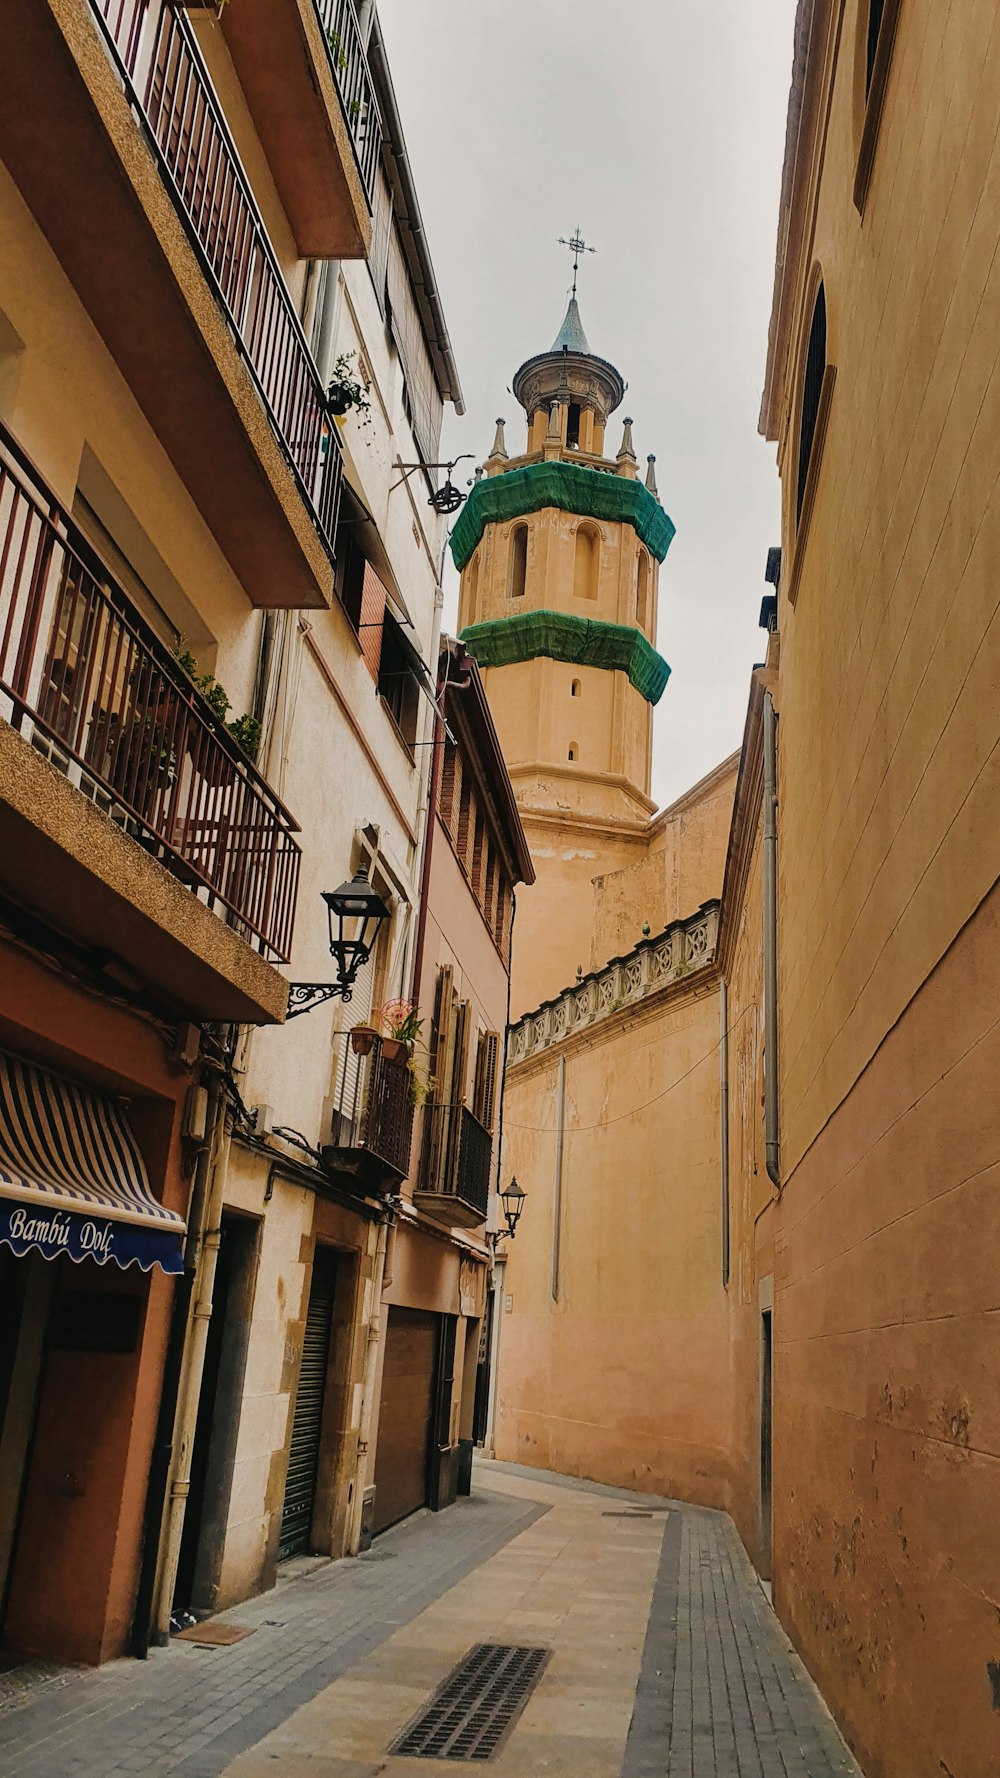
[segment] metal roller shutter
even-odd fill
[[[378,1427],[375,1472],[374,1531],[382,1531],[425,1504],[427,1500],[429,1455],[438,1339],[438,1316],[430,1312],[399,1308],[389,1308]]]
[[[329,1357],[335,1281],[336,1256],[327,1250],[318,1247],[315,1253],[292,1430],[279,1545],[279,1561],[309,1549],[318,1464],[325,1387]]]

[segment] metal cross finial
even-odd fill
[[[559,243],[568,247],[573,252],[573,278],[571,296],[575,299],[577,288],[577,277],[581,254],[588,251],[592,253],[596,252],[596,248],[587,244],[583,238],[579,224],[570,239],[559,237]]]

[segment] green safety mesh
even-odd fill
[[[461,571],[477,546],[487,524],[504,521],[549,507],[612,522],[628,522],[658,561],[663,562],[675,531],[672,521],[640,481],[564,461],[553,461],[528,465],[523,468],[483,479],[475,483],[454,527],[450,544],[456,567]]]
[[[671,670],[639,630],[630,626],[606,623],[544,609],[529,611],[468,626],[461,633],[461,640],[482,666],[508,665],[539,657],[625,672],[640,694],[653,706],[659,701]]]

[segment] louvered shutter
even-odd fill
[[[366,560],[364,571],[359,626],[359,638],[364,658],[369,671],[377,682],[379,674],[382,648],[383,624],[385,615],[387,595],[385,587],[370,564]]]
[[[444,1173],[444,1191],[456,1190],[462,1128],[461,1109],[465,1102],[465,1089],[471,1021],[471,1009],[468,1002],[462,1001],[456,1008],[449,1087],[449,1103],[450,1107],[448,1139]]]
[[[350,1026],[368,1024],[371,1017],[376,960],[373,955],[359,973],[347,1009],[349,1025],[337,1038],[343,1049],[338,1064],[337,1090],[335,1104],[356,1135],[363,1111],[361,1070],[366,1066],[366,1059],[356,1054],[350,1042],[349,1031]],[[338,1139],[342,1145],[348,1145],[343,1131]]]
[[[319,1456],[326,1380],[329,1358],[336,1269],[336,1255],[318,1247],[315,1253],[289,1450],[289,1458],[279,1542],[279,1561],[309,1549]]]
[[[478,1046],[475,1091],[475,1115],[488,1131],[493,1132],[498,1088],[498,1066],[501,1042],[499,1032],[488,1031],[481,1034]]]
[[[450,1115],[447,1108],[449,1101],[448,1063],[450,1059],[454,1004],[453,973],[451,966],[445,965],[439,970],[435,1006],[431,1068],[434,1085],[426,1121],[427,1135],[425,1173],[427,1190],[442,1190],[445,1149]]]

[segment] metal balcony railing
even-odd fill
[[[129,96],[148,126],[164,175],[238,341],[305,498],[332,558],[342,477],[342,450],[320,378],[191,26],[178,0],[89,0],[108,39]]]
[[[359,168],[370,206],[374,197],[375,179],[382,141],[382,125],[353,0],[314,0],[327,45],[344,113],[352,138]]]
[[[211,907],[219,907],[259,952],[283,963],[289,959],[300,857],[297,825],[49,490],[7,429],[0,425],[0,714],[129,834]]]
[[[370,1050],[364,1055],[352,1057],[352,1066],[342,1067],[334,1112],[334,1146],[345,1169],[357,1172],[370,1184],[390,1173],[400,1182],[409,1171],[414,1111],[410,1086],[411,1076],[405,1060],[386,1060],[382,1038],[372,1033]],[[346,1032],[343,1041],[351,1042]]]
[[[458,1200],[482,1221],[487,1217],[492,1166],[492,1135],[467,1106],[447,1105],[430,1106],[426,1116],[422,1175],[419,1190],[430,1197]]]

